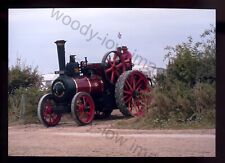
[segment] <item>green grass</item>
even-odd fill
[[[148,116],[142,117],[134,117],[129,119],[123,120],[119,120],[119,121],[115,123],[114,127],[124,129],[211,129],[215,128],[215,112],[209,112],[209,113],[204,115],[207,115],[203,117],[199,120],[188,121],[184,122],[175,120],[176,119],[171,119],[171,118],[167,120],[161,119],[153,118],[147,115]]]
[[[124,129],[211,129],[215,128],[215,124],[214,123],[202,122],[190,122],[186,123],[182,122],[176,123],[178,122],[161,123],[162,124],[149,123],[147,124],[143,122],[145,121],[139,120],[137,119],[139,118],[131,118],[133,119],[125,120],[121,120],[117,122],[114,126],[114,127]]]

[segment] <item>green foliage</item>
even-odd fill
[[[36,122],[37,120],[37,108],[38,102],[40,97],[46,93],[48,91],[42,91],[40,88],[42,77],[38,74],[38,70],[36,66],[33,70],[31,66],[28,66],[24,64],[23,65],[19,62],[19,58],[18,61],[16,65],[9,68],[8,75],[8,80],[9,78],[8,85],[8,112],[9,122],[14,122],[19,120],[24,123],[32,122]]]
[[[33,69],[31,68],[33,67],[25,65],[25,63],[21,64],[20,61],[20,59],[17,59],[17,61],[16,65],[9,68],[8,73],[8,92],[9,94],[13,94],[15,91],[15,90],[20,88],[21,87],[25,88],[32,87],[38,88],[40,87],[42,78],[41,75],[38,74],[38,69],[37,67]]]
[[[215,120],[215,82],[216,74],[215,69],[216,65],[215,58],[215,28],[211,27],[212,29],[207,30],[201,35],[202,41],[194,43],[191,37],[188,37],[188,41],[177,45],[174,47],[167,47],[168,52],[165,57],[169,62],[166,74],[161,74],[156,77],[157,84],[152,96],[154,97],[152,104],[149,108],[154,114],[153,122],[162,124],[167,123],[171,121],[176,122],[185,122],[183,123],[198,122],[205,121],[206,119],[212,124]]]
[[[198,61],[197,57],[193,57],[195,56],[195,52],[191,49],[192,40],[190,37],[188,43],[184,43],[180,45],[177,45],[175,49],[167,47],[168,50],[171,50],[170,49],[175,52],[175,55],[177,57],[172,59],[171,57],[169,57],[170,61],[170,62],[167,68],[167,72],[170,79],[172,80],[176,79],[187,84],[192,85],[196,79],[198,63]]]
[[[205,82],[207,81],[212,82],[215,80],[216,76],[216,70],[215,72],[216,65],[215,50],[216,46],[215,37],[215,29],[212,25],[210,29],[206,30],[201,36],[202,40],[199,42],[194,43],[192,39],[192,37],[188,37],[188,41],[177,45],[174,47],[169,46],[165,48],[168,52],[165,56],[165,57],[169,62],[168,66],[167,67],[167,73],[168,77],[172,80],[178,80],[183,82],[191,86],[195,85],[198,81]]]

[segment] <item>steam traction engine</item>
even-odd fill
[[[44,125],[48,127],[57,125],[59,123],[63,113],[71,112],[73,120],[80,125],[86,125],[92,122],[93,118],[96,117],[101,118],[110,116],[113,109],[119,108],[123,115],[128,116],[137,116],[144,114],[143,105],[140,101],[142,92],[149,90],[150,86],[148,81],[145,75],[139,71],[135,70],[132,70],[132,55],[125,46],[119,47],[114,51],[111,51],[105,54],[101,63],[88,63],[87,58],[79,63],[75,59],[75,55],[70,55],[70,61],[65,66],[65,51],[64,46],[66,41],[60,40],[55,42],[57,46],[59,66],[59,71],[54,72],[60,75],[52,84],[51,93],[44,95],[39,101],[37,110],[39,119]]]

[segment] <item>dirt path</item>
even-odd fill
[[[191,156],[204,157],[215,157],[215,130],[211,129],[207,130],[137,130],[117,129],[113,129],[111,125],[116,120],[104,121],[94,121],[93,125],[78,127],[71,121],[67,121],[53,128],[46,128],[39,124],[21,125],[17,125],[9,126],[8,139],[8,152],[9,156],[126,156],[151,156],[162,157],[166,156],[185,157]]]

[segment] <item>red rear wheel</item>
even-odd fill
[[[150,86],[148,81],[144,74],[139,71],[133,70],[135,71],[128,71],[122,74],[119,78],[116,84],[115,92],[115,96],[117,105],[122,113],[126,116],[140,116],[144,114],[144,106],[142,100],[142,96],[144,92],[150,91]]]
[[[71,111],[73,119],[79,124],[77,125],[86,125],[92,122],[92,121],[94,117],[95,111],[95,107],[94,102],[92,98],[88,93],[83,92],[79,92],[73,97],[71,105]]]
[[[53,112],[53,107],[57,105],[56,104],[54,100],[53,99],[53,95],[51,94],[47,94],[43,96],[40,100],[38,104],[38,110],[37,108],[38,116],[38,117],[41,123],[47,127],[51,127],[56,125],[60,122],[61,118],[61,116],[63,115],[59,114]]]
[[[115,84],[117,80],[121,73],[122,74],[125,70],[126,72],[126,65],[122,60],[119,52],[115,51],[111,51],[107,53],[106,53],[103,58],[102,61],[102,65],[103,65],[106,78],[111,84]]]

